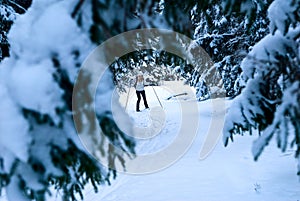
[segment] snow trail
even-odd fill
[[[254,162],[251,153],[251,145],[256,136],[249,136],[237,137],[235,143],[231,143],[229,147],[225,148],[220,140],[213,152],[205,160],[199,160],[199,153],[209,128],[212,118],[222,118],[219,114],[218,108],[213,108],[211,104],[222,100],[210,100],[198,103],[199,109],[199,114],[192,107],[188,113],[191,120],[197,115],[201,116],[198,128],[198,135],[187,153],[174,164],[167,168],[152,174],[136,175],[120,173],[117,180],[113,181],[112,185],[102,188],[98,195],[89,190],[85,195],[86,200],[113,201],[117,200],[128,201],[218,201],[232,201],[236,200],[251,201],[255,200],[276,201],[295,201],[300,198],[300,194],[299,189],[300,185],[296,175],[296,162],[293,158],[293,154],[283,154],[276,149],[274,145],[270,145],[258,162]],[[147,153],[159,150],[168,146],[176,136],[177,131],[180,126],[180,118],[177,118],[180,111],[178,99],[169,101],[162,99],[162,104],[164,105],[166,113],[166,120],[164,128],[160,134],[149,140],[142,142],[138,142],[137,149],[139,153]],[[128,112],[135,122],[140,123],[150,120],[144,117],[150,113],[147,111],[141,114],[134,112],[135,101],[131,100],[129,107]],[[147,97],[149,99],[150,107],[155,105],[155,97],[150,91],[146,91]],[[168,97],[163,93],[166,93],[161,87],[155,87],[160,97]],[[190,104],[191,100],[183,98],[181,104]],[[184,130],[189,133],[189,126]],[[228,106],[230,101],[225,101]],[[291,150],[286,153],[291,153]]]

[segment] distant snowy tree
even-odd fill
[[[177,31],[185,34],[188,36],[192,36],[191,23],[189,19],[189,10],[183,10],[184,5],[178,2],[172,1],[154,0],[144,1],[128,0],[130,1],[116,0],[91,0],[92,8],[92,12],[89,14],[85,12],[88,2],[86,1],[78,1],[83,2],[81,5],[82,9],[78,9],[75,16],[77,22],[87,29],[90,33],[92,40],[97,43],[100,43],[111,37],[129,30],[144,28],[163,28]],[[86,17],[86,15],[91,15],[93,21],[92,26],[83,24],[82,22]]]
[[[146,82],[151,85],[155,86],[162,85],[164,81],[173,80],[177,80],[180,76],[180,72],[175,71],[174,68],[184,62],[182,59],[164,51],[144,50],[140,51],[136,51],[126,55],[116,60],[111,66],[112,71],[114,75],[114,81],[118,88],[121,92],[125,90],[125,87],[133,86],[133,83],[138,73],[143,73]]]
[[[7,39],[7,34],[9,31],[16,17],[16,15],[25,13],[31,4],[31,0],[26,0],[22,1],[18,0],[2,0],[0,3],[0,61],[4,58],[9,56],[9,43]]]
[[[95,112],[98,118],[98,122],[82,122],[78,131],[87,135],[100,153],[109,160],[111,167],[104,167],[89,154],[81,143],[75,129],[72,115],[89,115],[93,109],[91,102],[86,105],[76,105],[77,111],[72,110],[72,100],[73,86],[82,62],[96,45],[92,43],[87,30],[80,26],[72,16],[79,5],[74,1],[46,0],[36,0],[25,14],[17,17],[8,35],[10,45],[10,57],[4,59],[0,66],[0,155],[0,190],[5,189],[7,198],[12,201],[31,200],[46,200],[53,188],[61,192],[63,200],[77,200],[84,197],[82,191],[89,182],[97,192],[100,184],[109,183],[116,173],[112,168],[117,161],[123,162],[122,157],[113,147],[102,146],[105,139],[98,139],[101,135],[94,129],[95,123],[99,125],[104,136],[118,147],[130,154],[134,154],[134,140],[126,135],[119,129],[114,121],[109,107],[97,107]],[[109,101],[114,88],[112,76],[105,76],[105,91],[98,90],[96,95],[100,98],[100,103]],[[85,87],[73,97],[79,100],[83,98],[90,99],[89,86],[91,74],[85,74]],[[87,15],[83,24],[93,24],[92,20]],[[87,3],[84,8],[88,10],[94,6]],[[99,136],[94,139],[90,136]]]
[[[32,2],[32,0],[2,0],[2,3],[12,7],[15,11],[17,13],[21,14],[25,13],[27,9],[31,6]]]
[[[251,135],[253,129],[257,129],[260,133],[257,140],[254,143],[252,150],[255,159],[257,159],[273,137],[276,135],[277,145],[284,152],[289,145],[295,148],[296,152],[295,156],[299,159],[298,173],[300,176],[300,125],[299,121],[300,115],[300,53],[300,16],[299,12],[300,8],[300,2],[293,0],[274,0],[268,9],[268,13],[270,33],[255,45],[247,56],[243,60],[241,65],[243,73],[240,79],[245,87],[237,98],[233,102],[227,115],[224,130],[224,142],[227,146],[229,139],[232,139],[234,134],[242,134],[249,131]],[[251,5],[251,1],[244,1],[245,5]]]
[[[223,7],[223,1],[217,1],[213,3],[205,10],[202,9],[201,4],[197,4],[191,11],[191,17],[195,30],[194,37],[198,43],[200,45],[208,52],[215,64],[219,72],[222,76],[223,83],[226,90],[226,95],[230,97],[236,96],[240,90],[240,86],[236,84],[241,73],[240,65],[242,60],[249,51],[252,46],[268,33],[267,25],[266,10],[268,7],[268,3],[262,4],[255,10],[255,21],[250,24],[249,19],[239,12],[226,13],[226,11]]]
[[[17,0],[4,0],[0,1],[0,61],[4,58],[9,56],[9,45],[10,47],[7,37],[7,35],[17,15],[25,13],[28,8],[29,8],[31,4],[31,0],[23,0],[25,1]]]
[[[9,55],[9,44],[7,38],[7,34],[12,24],[15,19],[16,12],[14,11],[12,7],[9,6],[2,3],[1,5],[0,3],[0,59],[1,61],[4,57],[8,57]]]

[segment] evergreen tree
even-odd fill
[[[197,4],[192,10],[191,18],[195,29],[194,37],[201,46],[208,52],[215,64],[219,73],[221,73],[224,86],[227,96],[232,97],[236,96],[239,92],[241,86],[237,85],[238,79],[241,72],[240,64],[242,60],[249,51],[252,46],[268,33],[267,25],[266,10],[268,7],[268,3],[261,4],[260,7],[255,10],[256,20],[250,24],[249,19],[240,13],[242,12],[233,12],[229,14],[226,11],[222,6],[223,1],[218,1],[214,4],[211,4],[205,11]]]
[[[176,66],[178,68],[181,63],[183,63],[183,59],[180,58],[165,51],[142,50],[140,51],[136,51],[126,55],[116,60],[111,66],[112,71],[114,76],[114,80],[116,85],[121,92],[125,91],[125,87],[132,87],[138,73],[143,73],[147,83],[154,86],[162,85],[163,81],[176,80],[180,78],[180,72],[175,71]]]
[[[269,27],[270,33],[257,43],[243,60],[241,65],[242,69],[241,81],[245,87],[237,98],[233,102],[227,115],[224,130],[224,142],[227,146],[229,139],[232,139],[234,134],[242,134],[249,131],[251,135],[253,129],[257,129],[259,133],[258,139],[254,143],[252,150],[255,160],[259,157],[265,146],[267,146],[272,138],[276,135],[277,145],[284,152],[288,145],[295,146],[296,150],[295,156],[300,162],[300,137],[299,132],[300,128],[299,119],[300,104],[299,100],[300,57],[299,53],[300,47],[300,18],[299,14],[300,6],[300,2],[292,0],[286,1],[274,0],[268,8]],[[292,136],[292,141],[287,140],[289,136]],[[297,173],[300,174],[300,166]]]
[[[92,103],[87,101],[88,105],[81,105],[80,101],[74,102],[79,105],[72,105],[73,86],[81,64],[91,50],[95,47],[84,28],[81,28],[72,16],[78,5],[74,1],[40,0],[42,1],[34,1],[30,9],[23,15],[17,17],[9,33],[9,41],[11,45],[10,57],[3,60],[0,67],[0,95],[1,99],[0,130],[0,189],[5,188],[8,200],[45,200],[53,188],[61,192],[64,200],[74,200],[83,199],[82,191],[88,183],[92,184],[96,192],[100,184],[110,183],[110,180],[116,176],[116,172],[113,168],[117,161],[124,162],[117,148],[124,150],[129,154],[134,154],[134,140],[125,135],[118,127],[114,121],[109,108],[97,108],[96,113],[97,117],[96,121],[81,122],[78,132],[85,134],[95,147],[110,163],[110,167],[104,167],[89,154],[79,140],[77,133],[73,124],[73,116],[84,115],[88,119],[93,110]],[[91,93],[89,92],[90,74],[86,74],[83,89],[74,94],[74,98],[80,100],[84,98],[91,100]],[[96,96],[103,96],[103,100],[109,99],[107,92],[112,93],[114,88],[111,75],[106,78],[106,92],[98,91]],[[107,147],[108,141],[113,142],[115,147]],[[95,128],[95,124],[99,125],[102,135]],[[93,21],[87,18],[87,23]],[[87,1],[86,7],[91,6]]]

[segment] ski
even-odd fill
[[[172,98],[184,95],[187,95],[186,91],[185,93],[182,93],[170,96],[171,97],[166,98],[166,100],[170,100]]]

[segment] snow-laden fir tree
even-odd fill
[[[7,198],[12,201],[33,200],[45,200],[54,189],[61,192],[63,200],[77,200],[83,197],[82,191],[88,182],[97,190],[100,184],[108,183],[115,174],[114,170],[103,166],[88,153],[81,143],[73,123],[72,98],[73,86],[80,66],[89,53],[95,46],[92,42],[85,28],[80,27],[76,20],[74,19],[78,5],[76,1],[42,0],[36,0],[25,14],[18,16],[8,35],[11,46],[10,57],[3,60],[0,66],[0,110],[0,190],[5,189]],[[100,135],[94,128],[94,124],[99,124],[107,141],[112,139],[116,142],[121,141],[127,142],[118,144],[120,148],[134,154],[134,141],[119,130],[112,117],[110,108],[98,108],[96,112],[99,121],[93,122],[83,122],[79,132],[87,133],[92,145],[100,151],[104,157],[108,158],[112,166],[117,160],[123,158],[116,150],[102,146],[105,139],[99,139]],[[99,91],[100,100],[110,100],[110,95],[114,88],[112,76],[105,76],[105,91]],[[90,75],[87,73],[85,86],[87,90],[80,91],[73,96],[77,99],[88,98],[92,95],[88,92]],[[76,115],[88,115],[92,109],[92,104],[86,105],[77,105]],[[93,21],[87,14],[83,23],[87,26],[93,26]],[[93,6],[87,2],[84,9],[88,10]]]
[[[112,71],[114,75],[114,79],[115,83],[120,91],[123,92],[126,87],[132,87],[138,73],[143,73],[145,80],[148,84],[153,86],[162,85],[163,81],[176,80],[180,78],[180,72],[177,72],[175,69],[180,67],[184,63],[183,59],[170,54],[165,51],[143,50],[139,50],[126,55],[116,60],[111,66]]]
[[[268,13],[270,34],[266,36],[254,46],[246,58],[243,59],[241,66],[243,71],[241,78],[242,83],[245,87],[237,98],[233,102],[227,115],[224,130],[224,142],[227,146],[229,139],[232,139],[234,134],[242,134],[249,131],[250,135],[254,129],[259,131],[258,139],[254,142],[252,150],[255,160],[259,157],[265,146],[267,146],[272,138],[276,139],[278,147],[284,152],[288,146],[294,147],[295,151],[295,157],[299,159],[298,174],[300,174],[300,107],[300,22],[300,1],[290,0],[274,0],[268,8]],[[246,1],[246,3],[251,3],[251,1]]]
[[[261,1],[261,4],[255,3],[257,7],[255,10],[255,19],[253,22],[239,12],[233,12],[227,15],[225,9],[221,6],[225,3],[222,1],[216,1],[216,3],[211,3],[207,9],[203,10],[200,3],[195,6],[191,11],[191,19],[195,28],[194,38],[206,51],[211,57],[215,64],[214,64],[217,68],[219,73],[221,73],[224,87],[226,90],[226,95],[230,97],[236,96],[240,92],[240,87],[236,83],[241,72],[240,65],[242,60],[249,51],[252,46],[268,33],[267,25],[266,10],[268,7],[268,1]]]

